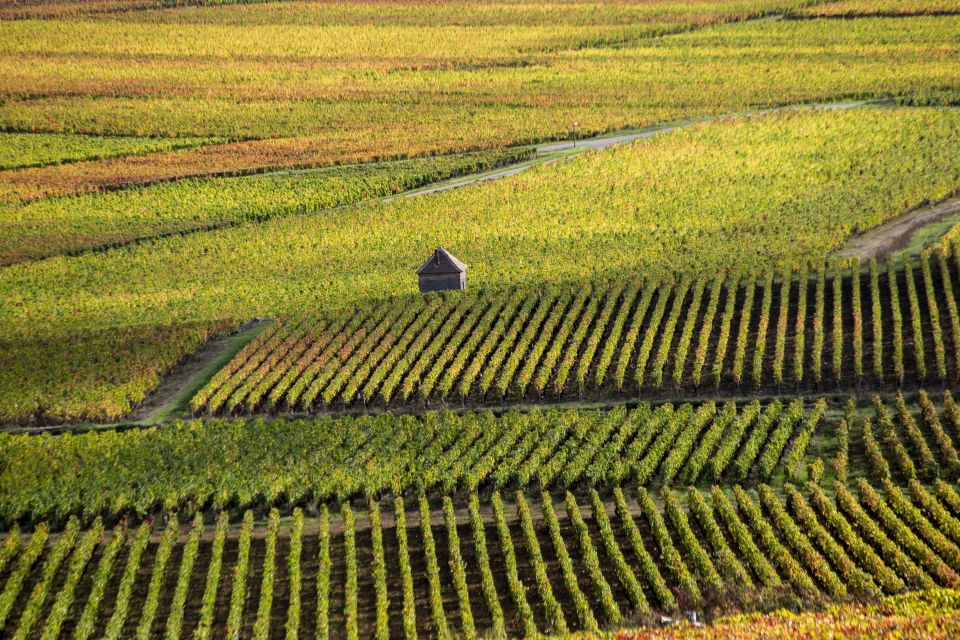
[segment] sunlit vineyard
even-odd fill
[[[196,414],[248,414],[256,412],[311,412],[330,408],[452,404],[498,404],[549,399],[626,397],[673,398],[684,395],[764,393],[820,389],[894,389],[930,381],[948,382],[960,378],[960,318],[957,311],[960,254],[933,253],[922,257],[918,266],[900,260],[813,271],[773,273],[757,279],[729,276],[656,285],[635,279],[620,282],[415,298],[400,304],[366,306],[344,312],[291,318],[275,323],[251,342],[194,397],[191,406]]]
[[[317,419],[285,422],[239,421],[189,422],[157,430],[46,439],[4,435],[0,517],[14,521],[31,514],[146,512],[189,504],[242,505],[373,494],[392,489],[447,492],[492,486],[500,488],[525,487],[534,482],[544,486],[608,485],[623,482],[679,482],[768,479],[790,467],[793,474],[801,466],[811,439],[822,426],[824,405],[797,401],[787,404],[725,404],[642,406],[635,409],[515,412],[496,417],[487,413],[428,413],[420,418],[391,416]],[[226,460],[213,452],[232,449],[245,442],[242,454]],[[167,474],[150,478],[162,458]]]
[[[208,6],[223,4],[229,5],[250,2],[258,5],[262,0],[38,0],[30,0],[23,2],[7,2],[0,6],[0,19],[73,18],[101,15],[120,16],[127,12],[173,7]]]
[[[0,176],[0,193],[28,195],[127,180],[133,182],[281,167],[341,163],[491,147],[605,131],[791,103],[844,99],[900,97],[911,102],[956,103],[956,17],[867,19],[850,22],[773,20],[718,25],[664,38],[649,38],[653,34],[801,6],[804,1],[604,4],[585,20],[583,5],[553,5],[539,12],[523,5],[500,4],[466,8],[462,24],[449,25],[435,5],[405,4],[377,18],[350,4],[296,3],[289,13],[286,5],[129,14],[127,21],[0,21],[0,92],[8,98],[0,107],[0,125],[21,130],[137,135],[230,137],[242,141],[191,151],[157,155],[144,162],[121,159]],[[528,10],[541,17],[526,25]],[[262,60],[280,60],[276,66],[260,64]]]
[[[5,434],[0,439],[0,516],[7,521],[74,513],[107,515],[206,505],[219,507],[327,500],[337,497],[378,495],[385,491],[442,493],[490,489],[511,490],[535,484],[545,487],[608,487],[619,483],[664,484],[755,483],[786,479],[801,481],[808,477],[810,456],[829,458],[829,471],[840,478],[868,475],[879,478],[959,481],[960,414],[950,394],[922,396],[917,400],[864,401],[861,414],[837,413],[819,401],[798,399],[785,402],[642,406],[633,409],[509,412],[505,414],[429,412],[418,416],[383,415],[272,421],[258,419],[176,423],[161,429],[139,429],[49,438]]]
[[[64,134],[26,133],[0,133],[0,170],[50,166],[87,160],[96,160],[121,156],[134,156],[193,147],[218,142],[218,139],[105,137],[79,136]]]
[[[836,1],[812,3],[808,6],[788,10],[787,15],[791,17],[809,17],[814,18],[836,17],[843,18],[879,16],[944,15],[960,14],[960,4],[955,0],[834,0]]]
[[[960,303],[960,5],[957,0],[480,0],[0,0],[0,637],[15,640],[358,640],[484,638],[895,638],[933,640],[960,637]]]
[[[100,520],[85,528],[72,518],[55,537],[42,522],[28,531],[14,528],[5,535],[0,561],[7,577],[0,600],[0,626],[9,638],[54,637],[72,629],[80,638],[162,634],[166,637],[261,637],[304,634],[338,638],[415,634],[432,637],[451,635],[515,636],[617,627],[716,606],[718,611],[830,599],[869,601],[913,589],[956,588],[959,568],[956,534],[940,534],[931,527],[942,520],[956,527],[958,515],[920,484],[914,496],[861,481],[854,491],[837,484],[831,495],[814,483],[777,494],[770,487],[650,492],[616,487],[605,499],[593,489],[582,494],[512,492],[506,495],[397,499],[320,504],[282,514],[275,508],[258,524],[252,511],[182,518],[175,514],[139,525],[123,522],[106,530]]]
[[[470,286],[482,288],[637,275],[656,283],[694,274],[782,272],[787,266],[822,260],[853,231],[872,227],[910,207],[946,196],[960,184],[955,148],[959,131],[957,114],[942,110],[878,109],[841,112],[794,112],[720,122],[530,170],[518,176],[431,196],[310,216],[288,216],[258,224],[159,240],[129,249],[16,265],[0,271],[1,311],[10,321],[0,327],[0,415],[9,420],[116,419],[143,399],[143,393],[125,393],[97,364],[107,356],[124,363],[124,380],[135,379],[137,390],[156,384],[151,372],[162,373],[168,360],[130,362],[128,352],[95,339],[102,330],[128,331],[160,352],[173,351],[163,333],[195,324],[205,332],[215,323],[239,324],[250,318],[344,307],[415,290],[414,272],[431,248],[442,243],[470,265]],[[767,334],[773,340],[778,328],[771,324]]]
[[[0,227],[4,231],[0,243],[0,265],[99,248],[176,233],[188,233],[289,215],[313,213],[390,195],[467,173],[481,172],[501,165],[519,162],[533,155],[528,148],[511,149],[392,162],[231,178],[179,181],[103,194],[94,194],[71,198],[54,198],[0,209]]]
[[[218,422],[68,437],[0,436],[3,470],[0,499],[9,528],[0,545],[0,626],[9,637],[56,637],[66,628],[85,638],[161,633],[173,638],[294,633],[348,638],[387,635],[524,635],[633,626],[693,611],[720,613],[835,600],[870,602],[906,591],[956,587],[960,579],[959,410],[951,394],[933,398],[922,392],[918,398],[847,405],[837,412],[822,401],[717,406],[713,404],[519,414],[433,414],[283,422]],[[923,595],[886,601],[922,605]],[[136,513],[163,514],[142,520]],[[229,459],[212,452],[235,451]]]

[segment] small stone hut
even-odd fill
[[[464,290],[466,285],[466,272],[467,266],[443,248],[438,246],[433,255],[417,270],[420,293],[448,290]]]

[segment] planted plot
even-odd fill
[[[379,503],[281,512],[275,509],[259,522],[247,511],[238,527],[227,527],[228,516],[195,517],[186,536],[175,535],[182,525],[171,512],[152,542],[147,525],[129,537],[124,527],[105,531],[99,521],[86,530],[75,519],[53,537],[43,525],[33,533],[9,532],[7,549],[16,569],[8,575],[0,601],[23,604],[3,611],[4,630],[12,637],[54,637],[80,620],[76,637],[91,637],[90,627],[107,637],[137,637],[206,638],[212,635],[263,637],[285,628],[288,637],[509,637],[644,624],[658,614],[674,615],[709,601],[720,607],[789,590],[797,597],[868,598],[905,591],[907,583],[948,586],[956,582],[957,547],[952,516],[930,488],[914,484],[908,492],[892,485],[874,486],[862,481],[855,492],[838,485],[836,503],[818,487],[788,488],[786,500],[764,484],[755,493],[744,489],[653,493],[615,488],[612,496],[594,491],[583,497],[545,492],[535,501],[520,490],[510,502],[494,492],[490,498],[444,496],[441,504],[421,496],[409,513],[402,499],[393,500],[392,516],[385,521]],[[116,558],[125,558],[121,580],[103,581]],[[92,601],[103,613],[88,618]],[[372,578],[360,563],[371,560]]]
[[[610,487],[627,483],[682,486],[737,482],[750,486],[764,482],[816,480],[817,470],[808,468],[812,457],[825,455],[837,477],[889,478],[905,486],[907,482],[960,482],[960,412],[949,391],[934,396],[921,390],[915,402],[900,396],[846,407],[841,417],[826,401],[767,402],[640,405],[599,410],[557,409],[507,412],[498,416],[488,412],[427,412],[414,417],[389,414],[287,420],[219,419],[172,424],[162,429],[86,433],[63,439],[25,435],[0,434],[0,516],[8,523],[55,514],[115,514],[131,511],[142,514],[186,504],[225,506],[377,495],[385,491],[442,492],[524,489],[534,482],[545,488]],[[170,471],[162,476],[150,471],[159,465]]]
[[[259,315],[273,317],[347,308],[414,292],[414,269],[436,243],[443,243],[471,265],[470,288],[525,286],[612,277],[624,288],[612,311],[603,302],[609,287],[596,285],[597,296],[556,301],[538,329],[539,306],[517,333],[505,328],[524,360],[494,350],[477,352],[501,364],[484,378],[483,364],[467,391],[471,402],[483,383],[490,399],[607,393],[637,394],[640,370],[644,394],[736,386],[732,362],[738,360],[742,391],[756,389],[753,352],[765,289],[758,288],[746,333],[738,334],[745,301],[736,283],[760,273],[774,273],[759,390],[776,389],[782,279],[788,265],[797,276],[803,263],[822,261],[854,228],[869,229],[915,205],[956,192],[957,117],[949,110],[878,109],[842,112],[798,112],[726,120],[528,171],[516,176],[431,196],[339,210],[335,215],[296,215],[204,233],[170,236],[129,248],[19,264],[0,270],[0,294],[10,321],[0,325],[0,421],[23,423],[118,420],[140,404],[178,362],[200,348],[201,339]],[[454,330],[443,320],[436,330],[398,338],[381,362],[397,375],[370,372],[361,388],[364,363],[333,393],[332,402],[401,404],[426,398],[458,402],[470,363],[459,365],[460,341],[485,330],[486,319],[448,308]],[[831,335],[815,340],[812,318],[806,320],[802,356],[797,360],[793,299],[803,288],[790,285],[782,389],[834,387]],[[219,191],[197,200],[161,199],[168,221],[199,207],[214,216],[264,218],[302,195],[288,188],[281,203],[272,195],[222,201]],[[672,344],[661,350],[653,316],[666,328],[683,279],[692,278],[681,312],[693,309],[699,276],[707,277],[692,328],[685,312],[673,320]],[[915,384],[907,285],[899,285],[906,342],[904,384]],[[841,291],[843,354],[853,353],[853,289]],[[790,169],[761,176],[737,159],[758,152]],[[139,209],[129,200],[106,217],[127,220],[144,210],[155,221],[157,208]],[[706,290],[718,276],[726,278],[707,332],[710,303]],[[884,384],[898,385],[891,344],[884,347]],[[928,377],[938,375],[933,336],[923,336]],[[37,215],[45,235],[70,232],[52,216]],[[921,270],[914,270],[919,311],[929,315]],[[834,295],[825,284],[823,330],[829,333]],[[648,280],[624,310],[633,288],[630,273]],[[843,366],[841,386],[853,386],[857,371]],[[294,174],[259,176],[262,181],[295,182]],[[258,208],[224,210],[228,202],[261,203]],[[949,321],[948,301],[937,299],[941,324]],[[112,227],[94,212],[81,225]],[[951,332],[941,331],[945,349],[955,354]],[[749,26],[765,29],[783,28],[783,20]],[[806,309],[814,307],[815,292],[808,286]],[[956,373],[954,358],[946,358],[948,377]],[[884,333],[894,330],[892,318],[883,318]],[[31,249],[30,243],[14,242],[12,250]],[[933,42],[942,42],[944,26],[938,26]],[[893,200],[884,194],[892,187],[901,195]],[[187,183],[169,183],[171,195]],[[132,192],[105,196],[136,199]],[[864,307],[865,331],[873,323]],[[594,352],[593,326],[601,335]],[[932,268],[936,287],[944,279]],[[8,218],[16,226],[17,206]],[[283,391],[273,397],[284,407]]]
[[[855,18],[859,17],[940,15],[960,13],[960,5],[954,0],[839,0],[834,2],[824,3],[789,9],[785,14],[791,18]]]
[[[92,182],[98,174],[165,176],[355,162],[561,136],[571,131],[566,117],[579,101],[590,99],[591,109],[583,111],[582,131],[602,131],[688,117],[710,111],[728,113],[744,106],[810,102],[830,95],[876,97],[917,94],[933,86],[952,88],[949,51],[931,50],[956,23],[906,17],[914,24],[810,24],[793,21],[729,25],[698,34],[698,28],[791,9],[802,3],[779,0],[729,0],[672,7],[616,2],[592,9],[565,3],[554,8],[476,3],[476,8],[458,9],[456,30],[434,5],[376,14],[355,1],[334,9],[308,2],[293,11],[161,11],[114,19],[123,9],[161,7],[194,2],[100,0],[85,2],[59,1],[3,4],[2,17],[65,17],[56,21],[10,25],[2,88],[12,98],[0,113],[5,129],[154,135],[212,135],[244,140],[214,154],[194,153],[182,159],[162,158],[147,168],[109,165],[89,171]],[[450,84],[470,88],[453,101],[430,95],[440,69]],[[881,5],[928,6],[913,13],[952,13],[949,2],[887,2]],[[129,68],[117,69],[102,57],[104,52],[122,51],[130,60]],[[910,73],[891,79],[883,70],[910,61]],[[289,71],[308,55],[315,64],[309,75]],[[653,44],[644,36],[694,32]],[[281,27],[296,23],[301,38],[284,37]],[[695,89],[707,77],[719,90],[703,93]],[[256,97],[261,107],[250,114],[242,102]],[[403,98],[413,94],[434,98],[407,105]],[[389,83],[380,73],[402,72],[402,76]],[[278,68],[256,63],[271,55]],[[215,64],[218,55],[230,57],[228,66]],[[419,135],[411,135],[409,122],[419,122]],[[637,90],[623,92],[621,82],[632,82]],[[605,49],[611,44],[624,50],[613,56]],[[43,175],[37,182],[56,182],[56,176]],[[186,66],[180,44],[189,46]],[[851,54],[867,50],[869,61]],[[581,49],[595,50],[596,55],[577,55]],[[806,43],[800,52],[789,44]]]
[[[459,490],[525,488],[534,481],[545,487],[606,487],[629,482],[643,485],[734,480],[749,483],[764,481],[804,462],[810,436],[819,429],[823,405],[798,401],[786,405],[771,403],[640,406],[634,409],[517,411],[504,414],[429,412],[417,417],[389,415],[268,421],[261,419],[175,423],[162,429],[88,433],[68,438],[42,438],[26,435],[0,435],[0,517],[9,522],[51,514],[147,512],[189,504],[233,506],[378,494],[390,490],[448,493]],[[153,472],[159,465],[169,471],[160,475]]]
[[[803,480],[811,452],[828,451],[839,477],[849,469],[878,478],[960,481],[960,414],[950,393],[934,396],[921,392],[916,402],[898,398],[861,407],[861,413],[840,418],[828,414],[825,401],[726,403],[642,405],[632,409],[516,411],[503,414],[428,412],[418,417],[389,415],[269,421],[258,419],[178,423],[156,431],[128,431],[117,434],[93,432],[70,438],[40,438],[24,435],[5,435],[0,440],[4,465],[0,473],[0,514],[9,521],[55,513],[148,511],[197,499],[209,505],[250,504],[263,495],[269,502],[283,495],[295,500],[376,493],[393,488],[448,492],[461,489],[525,487],[535,481],[547,487],[608,486],[628,482],[681,485],[733,481],[754,484],[786,476],[791,481]],[[161,459],[172,472],[160,478],[148,470]],[[244,442],[263,442],[263,449],[251,450]],[[235,457],[224,458],[217,451],[238,451]]]
[[[191,401],[197,414],[245,414],[262,411],[309,412],[327,408],[440,404],[450,402],[474,404],[516,402],[538,398],[672,397],[678,394],[861,388],[886,389],[957,378],[960,331],[952,283],[960,281],[953,260],[926,254],[918,269],[907,263],[886,264],[883,278],[876,263],[802,274],[798,280],[788,271],[779,281],[770,273],[759,280],[682,282],[674,286],[643,283],[574,286],[410,298],[383,308],[372,307],[283,321],[275,333],[244,350]],[[703,371],[713,372],[711,382],[704,382]]]
[[[960,459],[957,448],[960,444],[960,417],[950,391],[946,390],[936,403],[925,391],[920,390],[916,404],[908,404],[900,394],[891,402],[885,403],[877,397],[873,398],[873,415],[862,423],[854,438],[854,447],[863,450],[867,472],[877,480],[894,480],[903,483],[919,480],[929,482],[939,479],[955,483],[960,481]]]
[[[56,165],[73,162],[127,156],[140,156],[145,154],[194,147],[223,141],[216,138],[161,138],[105,137],[47,133],[19,133],[5,132],[0,134],[0,171],[15,169]]]
[[[69,254],[179,233],[186,233],[286,216],[310,214],[384,197],[464,174],[480,172],[527,159],[531,155],[527,147],[501,151],[490,151],[362,165],[259,175],[168,182],[108,193],[83,194],[70,198],[49,198],[0,209],[0,220],[5,231],[0,243],[0,266],[54,255]],[[65,180],[49,189],[69,192],[70,180]],[[96,185],[108,189],[119,185]],[[29,198],[35,201],[42,193]]]

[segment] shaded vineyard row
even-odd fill
[[[0,631],[11,638],[208,638],[511,637],[649,623],[653,615],[823,600],[872,600],[886,594],[938,586],[955,587],[960,581],[960,497],[952,486],[939,481],[934,489],[913,482],[908,493],[887,481],[878,489],[862,478],[854,491],[836,482],[833,498],[812,481],[803,492],[787,484],[785,498],[761,484],[755,494],[744,489],[649,493],[641,487],[630,498],[618,487],[607,502],[593,489],[580,499],[568,492],[560,504],[546,491],[535,501],[519,490],[508,505],[497,491],[483,503],[475,493],[460,502],[444,497],[432,505],[423,497],[409,514],[401,497],[383,514],[375,499],[358,515],[348,501],[341,504],[338,517],[322,505],[307,518],[299,508],[282,520],[276,508],[258,525],[248,510],[237,528],[223,511],[209,524],[199,515],[183,526],[172,513],[165,524],[145,522],[135,529],[120,525],[107,532],[99,521],[84,531],[74,518],[60,535],[50,535],[42,524],[30,535],[9,531],[0,548]]]
[[[0,516],[8,522],[77,514],[115,516],[129,511],[145,514],[161,508],[269,505],[286,502],[302,504],[341,497],[414,491],[431,494],[494,488],[524,488],[534,483],[544,487],[612,486],[627,482],[649,484],[768,481],[782,470],[790,478],[800,477],[808,447],[821,426],[825,402],[770,403],[681,405],[643,406],[632,409],[511,412],[497,418],[489,413],[428,413],[419,417],[390,415],[269,422],[261,419],[179,423],[161,429],[99,432],[57,438],[0,435]]]
[[[957,306],[957,256],[924,255],[918,268],[909,262],[847,269],[764,277],[756,280],[688,280],[656,286],[635,280],[617,284],[424,297],[388,302],[336,315],[286,319],[257,337],[201,389],[190,403],[194,413],[229,414],[288,411],[305,412],[350,406],[503,402],[574,397],[659,397],[665,394],[861,388],[886,389],[933,380],[954,380],[960,373],[960,313]]]
[[[872,407],[858,407],[851,401],[841,413],[824,402],[710,403],[588,410],[512,411],[505,414],[430,412],[417,416],[390,415],[267,421],[263,418],[180,422],[161,429],[95,432],[63,437],[0,434],[0,515],[5,523],[63,519],[70,515],[117,517],[125,513],[146,514],[160,509],[268,507],[277,504],[305,505],[344,497],[412,492],[430,495],[497,489],[609,487],[627,483],[649,486],[721,483],[802,482],[809,478],[809,462],[826,458],[838,477],[862,475],[880,467],[874,449],[891,460],[889,476],[896,480],[960,480],[960,410],[947,390],[940,410],[923,391],[916,405],[899,396],[887,404],[875,397]]]

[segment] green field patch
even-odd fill
[[[162,138],[93,136],[51,133],[28,133],[0,132],[0,170],[35,167],[72,162],[145,154],[197,147],[206,144],[215,144],[224,140],[215,138]]]
[[[676,398],[769,396],[806,391],[890,391],[935,379],[943,381],[960,377],[960,322],[956,308],[960,272],[953,257],[923,254],[908,271],[900,258],[881,263],[842,262],[824,271],[771,274],[759,279],[733,275],[655,284],[638,278],[395,298],[389,305],[373,304],[287,318],[241,351],[190,400],[195,414],[246,415],[254,412],[300,414],[324,411],[476,405],[496,407],[543,402],[613,402],[631,399],[667,400]]]
[[[528,158],[531,152],[525,148],[520,148],[362,165],[287,171],[231,178],[190,179],[106,193],[88,194],[70,198],[55,198],[0,208],[0,265],[122,244],[133,241],[248,222],[260,222],[276,217],[310,213],[398,193],[451,177],[488,169]]]
[[[14,265],[0,270],[1,311],[10,319],[0,334],[15,355],[19,343],[41,337],[68,350],[72,334],[144,324],[171,325],[231,318],[270,317],[343,307],[416,292],[415,270],[439,243],[469,264],[468,287],[494,288],[640,274],[653,282],[725,272],[778,274],[797,263],[822,261],[853,232],[868,229],[919,205],[957,191],[960,175],[956,149],[960,116],[951,110],[873,109],[839,112],[794,111],[717,122],[535,168],[519,175],[429,196],[341,209],[322,215],[293,215],[217,231],[168,238],[115,250]],[[188,210],[169,198],[161,203],[173,217],[223,210],[220,194],[208,192],[207,208]],[[285,197],[301,207],[295,177],[266,177],[264,184],[290,185]],[[259,195],[267,216],[278,204],[269,190]],[[242,204],[232,203],[235,215],[255,217]],[[373,189],[391,185],[383,173]],[[56,230],[48,223],[45,232],[57,242]],[[139,222],[136,210],[119,214]],[[64,211],[64,227],[75,213]],[[102,213],[88,212],[101,225]]]

